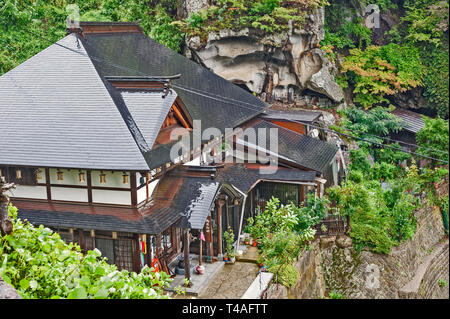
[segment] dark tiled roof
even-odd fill
[[[202,177],[186,177],[184,182],[175,199],[175,205],[183,217],[180,222],[180,226],[184,228],[197,229],[202,229],[213,204],[220,187],[220,183],[214,181],[210,178]]]
[[[193,120],[202,120],[202,128],[215,127],[220,129],[232,128],[262,112],[265,107],[264,103],[254,96],[241,88],[218,76],[196,63],[158,43],[152,39],[140,33],[106,33],[102,34],[86,34],[87,40],[82,40],[89,55],[110,62],[92,60],[101,76],[141,76],[145,75],[158,76],[181,74],[180,78],[173,81],[175,85],[181,85],[187,87],[194,88],[199,94],[185,91],[175,86],[174,88],[178,95],[186,106]],[[221,96],[233,99],[231,103],[224,100]],[[125,67],[121,68],[112,66],[111,63]],[[242,104],[238,101],[249,103],[253,105]],[[205,93],[213,97],[204,97]]]
[[[275,110],[269,109],[264,113],[259,116],[264,119],[279,120],[289,120],[303,122],[313,122],[316,120],[322,115],[321,112],[306,111],[300,110],[294,110],[290,111],[284,110]]]
[[[403,127],[404,129],[413,133],[416,133],[420,131],[424,126],[424,121],[421,114],[416,113],[411,111],[399,108],[396,108],[392,113],[402,120],[404,121]]]
[[[248,193],[259,181],[300,182],[315,182],[316,173],[313,171],[305,171],[296,169],[280,168],[269,174],[262,173],[268,168],[258,165],[232,164],[218,171],[217,181],[230,184],[234,186],[244,193]],[[261,170],[257,167],[260,166]]]
[[[305,136],[266,121],[256,121],[251,127],[256,128],[256,133],[258,136],[258,129],[266,129],[266,149],[269,149],[270,145],[274,145],[278,144],[278,151],[277,153],[280,158],[293,162],[305,168],[319,172],[324,173],[326,169],[333,159],[338,149],[337,145],[333,145],[311,137]],[[278,140],[275,135],[269,134],[269,129],[278,129]]]

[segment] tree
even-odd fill
[[[417,153],[418,153],[445,161],[449,161],[449,124],[448,120],[444,120],[440,118],[432,119],[427,117],[423,117],[425,125],[416,135],[416,141],[418,146]],[[432,165],[436,166],[437,162],[432,160]]]

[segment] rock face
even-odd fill
[[[324,36],[323,24],[324,20],[324,11],[321,7],[308,17],[306,27],[300,30],[294,29],[290,32],[273,35],[264,35],[258,30],[246,28],[240,31],[222,30],[218,33],[209,33],[206,44],[201,42],[199,37],[187,38],[187,47],[192,58],[217,74],[265,98],[269,101],[277,100],[284,102],[291,102],[295,100],[303,100],[305,94],[312,94],[320,97],[325,96],[334,102],[340,102],[343,98],[343,94],[338,84],[334,81],[335,67],[325,56],[324,52],[317,47]]]
[[[209,4],[210,0],[185,0],[181,1],[178,1],[178,17],[182,19],[185,18],[189,17],[190,13],[195,13],[202,9],[206,8]]]
[[[0,299],[22,299],[21,297],[12,286],[4,282],[2,278],[0,276]]]
[[[295,286],[288,289],[280,285],[272,285],[264,297],[277,299],[288,298],[302,299],[309,298],[324,298],[328,294],[332,292],[339,294],[346,298],[359,298],[368,299],[390,298],[394,299],[403,298],[448,298],[448,289],[443,282],[448,283],[448,239],[446,238],[440,211],[431,207],[423,207],[415,213],[418,223],[416,232],[413,238],[392,249],[388,255],[374,253],[364,248],[360,253],[354,248],[351,238],[345,235],[318,238],[310,245],[310,249],[302,254],[298,259],[295,265],[300,275]],[[424,263],[428,258],[430,263]]]

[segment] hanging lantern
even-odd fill
[[[17,169],[16,172],[16,177],[17,179],[21,179],[22,177],[22,173],[20,169]]]
[[[81,183],[85,182],[85,173],[81,171],[79,173],[79,182]]]
[[[128,176],[124,171],[123,178],[123,184],[128,184],[129,182]]]
[[[0,178],[3,177],[1,168],[0,171]]]
[[[100,182],[101,184],[105,184],[106,182],[106,175],[102,172],[101,171],[100,178]]]
[[[61,171],[57,171],[57,179],[58,181],[62,181],[63,179],[63,172]]]
[[[117,239],[117,232],[113,231],[112,234],[112,239]]]
[[[95,237],[95,230],[91,229],[93,230],[90,230],[90,235],[91,237]]]
[[[37,180],[41,180],[42,178],[42,171],[38,169],[36,173],[36,178]]]
[[[141,186],[143,184],[145,184],[145,177],[143,176],[141,176],[139,181],[140,181]]]

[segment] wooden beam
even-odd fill
[[[130,175],[131,196],[131,205],[135,207],[136,205],[137,207],[137,187],[136,176],[136,172],[131,172]]]
[[[305,199],[305,186],[301,185],[299,185],[299,204],[304,203]]]
[[[91,205],[93,201],[92,190],[92,175],[90,170],[87,170],[86,173],[87,179],[87,183],[88,201]]]
[[[51,188],[50,175],[49,168],[45,168],[46,185],[47,199],[48,200],[50,201],[52,199],[51,194]]]
[[[189,244],[190,246],[189,237],[189,230],[187,229],[183,229],[183,242],[184,252],[183,250],[184,258],[184,262],[185,278],[189,280],[190,280],[191,276],[190,272],[190,268],[189,249]]]
[[[148,170],[146,173],[146,202],[148,202],[150,196],[149,193],[149,187],[150,173]]]
[[[223,255],[222,242],[222,216],[223,210],[222,208],[225,203],[225,201],[223,200],[218,200],[216,203],[217,207],[218,205],[217,214],[217,222],[218,228],[217,226],[218,234],[218,255],[221,256]]]

